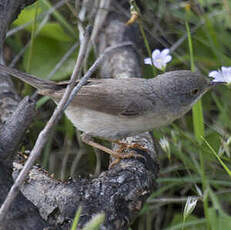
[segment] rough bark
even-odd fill
[[[100,70],[101,77],[105,78],[110,77],[117,78],[142,77],[141,70],[141,64],[140,59],[138,53],[138,49],[139,35],[137,26],[133,25],[134,26],[125,26],[126,19],[122,17],[122,19],[119,14],[115,13],[110,13],[106,19],[105,24],[98,36],[96,43],[96,46],[98,53],[102,53],[105,48],[116,44],[122,42],[126,41],[130,41],[134,43],[134,47],[130,47],[118,49],[115,53],[105,60]]]
[[[44,220],[53,225],[54,224],[59,226],[63,229],[68,229],[75,214],[77,208],[81,205],[82,211],[79,226],[80,228],[96,214],[103,212],[106,214],[106,219],[101,229],[127,229],[142,207],[143,203],[155,188],[155,181],[158,171],[158,164],[156,163],[155,152],[152,140],[146,132],[145,134],[127,139],[128,143],[136,142],[142,144],[148,151],[134,150],[138,153],[144,156],[144,158],[131,159],[123,160],[111,169],[100,174],[98,178],[86,179],[70,180],[64,183],[51,178],[46,172],[37,167],[33,168],[30,173],[27,182],[21,190],[23,194],[37,206]],[[21,164],[15,164],[15,168],[21,168]],[[17,170],[13,173],[17,175]]]
[[[2,126],[0,130],[0,138],[1,142],[0,151],[0,159],[3,163],[9,167],[12,166],[13,159],[16,151],[20,142],[25,131],[28,127],[32,120],[35,115],[35,101],[30,99],[29,97],[25,97],[20,103],[15,111],[9,119]]]

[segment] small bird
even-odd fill
[[[220,84],[220,82],[211,82],[210,80],[198,73],[185,70],[181,70],[163,73],[151,79],[134,78],[122,79],[108,79],[90,80],[82,87],[77,95],[64,112],[76,128],[87,134],[84,139],[85,142],[110,154],[118,158],[126,158],[119,154],[86,138],[87,136],[98,137],[107,140],[117,142],[122,138],[135,135],[152,129],[161,127],[169,124],[189,111],[195,102],[205,93],[216,85]],[[60,101],[63,95],[68,82],[55,82],[38,78],[32,75],[24,73],[15,69],[0,65],[0,71],[11,75],[25,82],[38,89],[39,94],[49,96],[56,104]]]

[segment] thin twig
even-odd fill
[[[101,0],[98,4],[98,9],[95,17],[94,24],[94,28],[91,37],[91,39],[94,43],[99,31],[101,28],[109,11],[110,4],[111,0]]]
[[[94,3],[97,4],[97,12],[95,16],[93,27],[93,31],[91,37],[91,41],[93,42],[88,44],[87,53],[85,57],[84,64],[84,73],[87,72],[87,60],[91,49],[93,44],[94,44],[96,39],[97,35],[99,32],[106,18],[109,11],[109,8],[111,4],[111,0],[102,0]]]
[[[11,204],[15,198],[18,193],[19,189],[19,188],[25,180],[28,174],[34,163],[38,158],[40,155],[41,151],[45,144],[52,128],[58,121],[66,107],[65,106],[68,99],[75,84],[77,78],[80,73],[82,63],[84,59],[84,56],[86,52],[87,45],[90,39],[90,36],[92,31],[93,30],[88,27],[86,31],[85,39],[80,48],[79,53],[74,70],[71,77],[71,81],[69,85],[67,87],[61,100],[57,106],[53,114],[47,123],[45,127],[40,133],[33,149],[25,165],[10,190],[5,200],[0,209],[0,223],[4,218],[4,217],[7,213]]]
[[[9,67],[13,68],[19,60],[23,55],[26,50],[29,46],[30,45],[30,41],[28,41],[24,47],[17,53],[9,65]]]
[[[87,11],[87,9],[86,5],[88,0],[83,0],[82,3],[81,9],[79,11],[78,6],[78,4],[76,4],[76,8],[75,10],[77,13],[78,17],[77,24],[79,33],[79,37],[80,43],[82,42],[83,38],[83,34],[84,30],[83,27],[83,23],[85,19]]]
[[[75,50],[78,46],[79,44],[77,41],[65,54],[55,66],[52,70],[47,76],[47,77],[45,78],[50,80],[53,75],[57,72],[64,63],[70,56]]]

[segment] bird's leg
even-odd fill
[[[128,149],[127,145],[128,147],[128,144],[123,142],[119,140],[115,140],[117,141],[112,141],[113,143],[119,145],[119,150],[118,148],[117,152],[122,153],[123,151]]]
[[[92,142],[91,136],[90,136],[86,134],[82,134],[81,137],[82,141],[87,144],[109,154],[113,157],[116,158],[110,165],[109,168],[110,168],[116,164],[119,163],[120,160],[123,159],[134,157],[140,157],[145,158],[142,155],[138,154],[135,153],[135,151],[131,151],[127,154],[124,154],[122,153],[123,149],[118,151],[114,151],[104,146],[93,141]],[[128,148],[124,142],[123,145],[127,147],[124,149],[128,149]]]
[[[142,151],[148,151],[146,150],[148,149],[143,146],[137,143],[128,144],[123,142],[119,140],[115,140],[117,141],[113,141],[113,143],[119,145],[120,147],[117,151],[118,153],[122,153],[124,150],[133,149],[138,149]],[[122,155],[127,157],[126,158],[136,157],[143,158],[145,157],[140,154],[138,154],[134,151],[128,151],[130,152],[125,155],[124,154]],[[115,164],[120,163],[118,162],[122,159],[121,158],[117,158],[112,162],[111,163],[109,167],[110,168],[114,167]]]
[[[90,136],[86,134],[82,134],[81,137],[82,141],[87,144],[93,147],[103,151],[104,152],[105,152],[116,158],[120,158],[120,154],[104,146],[93,141],[92,140],[91,136]]]

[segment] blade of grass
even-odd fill
[[[194,133],[196,138],[200,143],[201,141],[201,137],[205,136],[204,135],[204,125],[203,110],[202,103],[200,99],[193,107],[192,110],[193,117],[193,121]]]
[[[218,160],[219,162],[225,170],[230,177],[231,177],[231,171],[222,160],[216,152],[212,147],[206,140],[206,139],[202,137],[203,140],[209,148],[213,154]]]
[[[205,136],[204,135],[204,125],[203,112],[201,100],[199,100],[193,107],[192,112],[193,110],[193,120],[194,134],[196,138],[200,143],[201,141],[201,137]],[[188,37],[188,42],[190,55],[190,59],[191,71],[194,72],[195,70],[194,58],[193,53],[193,48],[191,35],[190,30],[188,23],[187,19],[185,23]]]
[[[163,184],[166,183],[171,184],[169,183],[174,183],[179,186],[180,185],[184,185],[194,183],[201,183],[201,178],[199,177],[189,176],[191,177],[184,177],[182,178],[174,177],[159,178],[156,180],[158,184],[159,183]],[[225,186],[231,186],[231,181],[223,180],[216,180],[208,179],[209,184],[213,185],[214,186],[218,185]]]
[[[28,57],[26,65],[26,72],[30,72],[31,65],[31,61],[33,53],[33,48],[35,37],[37,22],[38,11],[39,7],[39,3],[37,4],[36,5],[35,11],[34,18],[32,26],[31,38],[30,42],[29,47]],[[30,94],[31,90],[31,86],[27,84],[25,84],[25,87],[23,91],[25,92],[22,92],[26,95]]]
[[[76,230],[77,228],[78,223],[79,221],[80,215],[82,210],[81,207],[79,207],[75,215],[71,228],[71,230]]]
[[[193,120],[194,134],[198,142],[201,143],[202,139],[203,136],[204,138],[204,123],[202,105],[201,100],[200,100],[193,106],[192,110],[193,114]],[[202,184],[204,197],[203,201],[203,205],[204,211],[206,218],[206,220],[208,220],[208,202],[207,189],[209,186],[206,176],[205,171],[205,166],[203,154],[201,150],[199,148],[200,164],[200,171]],[[188,37],[188,41],[190,56],[191,71],[194,72],[195,70],[194,58],[193,53],[193,47],[192,40],[188,21],[186,18],[185,23],[186,29]],[[207,221],[207,228],[209,229],[209,224]],[[186,8],[186,12],[187,14],[187,10]]]
[[[44,149],[42,156],[42,167],[46,169],[49,169],[49,158],[52,147],[54,133],[54,129],[53,129],[50,136],[49,137]]]

